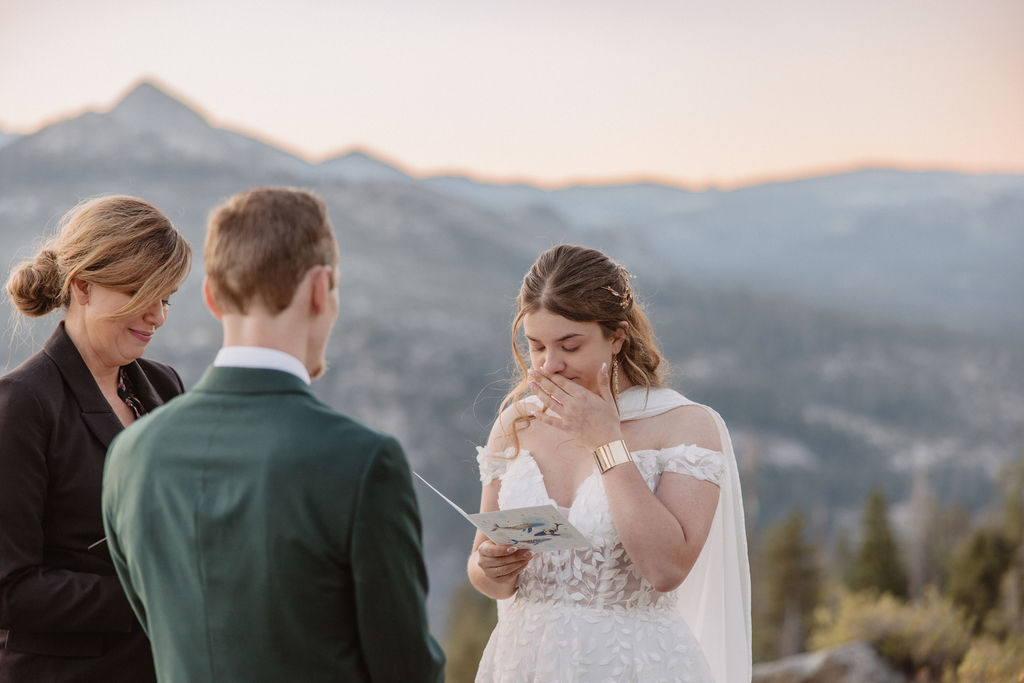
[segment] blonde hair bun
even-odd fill
[[[7,282],[7,290],[12,302],[21,313],[31,317],[40,317],[61,306],[63,282],[60,271],[57,252],[48,247],[41,249],[33,261],[26,261],[14,269]]]

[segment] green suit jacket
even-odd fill
[[[111,445],[104,472],[102,502],[104,524],[117,573],[152,644],[158,679],[172,683],[284,681],[442,681],[444,656],[428,632],[424,605],[427,582],[421,547],[421,525],[407,461],[397,442],[331,410],[298,378],[277,370],[213,367],[190,392],[128,427]]]

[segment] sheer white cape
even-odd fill
[[[681,406],[697,405],[708,411],[717,425],[726,467],[720,485],[720,497],[709,535],[702,551],[687,578],[677,590],[679,609],[699,642],[716,680],[720,683],[749,683],[752,675],[752,656],[749,567],[742,497],[737,465],[728,430],[720,415],[712,409],[689,400],[674,390],[664,388],[651,390],[648,395],[642,387],[632,387],[618,396],[621,420],[626,421],[652,417]]]

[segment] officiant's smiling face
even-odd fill
[[[531,365],[551,375],[557,375],[573,381],[596,393],[600,393],[601,365],[607,362],[610,366],[613,357],[621,348],[625,334],[621,329],[609,337],[598,323],[573,321],[542,308],[525,315],[522,321],[523,331],[528,342]]]

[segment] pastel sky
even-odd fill
[[[221,126],[242,129],[315,161],[355,147],[372,150],[417,175],[460,170],[491,180],[527,179],[548,185],[644,178],[694,186],[724,186],[866,165],[1024,172],[1024,2],[1017,0],[618,0],[290,0],[286,3],[251,0],[0,0],[0,131],[26,133],[82,109],[106,110],[137,80],[151,76]]]

